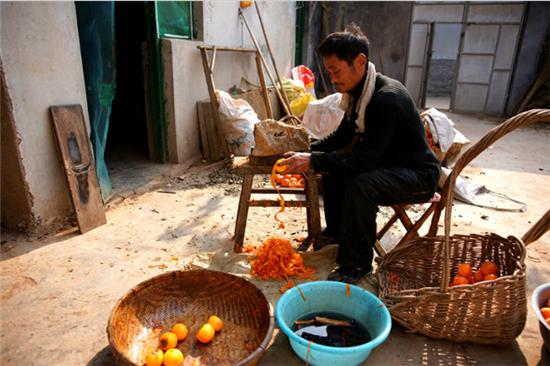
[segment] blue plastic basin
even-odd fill
[[[308,355],[308,363],[313,366],[358,365],[365,361],[373,349],[385,341],[390,332],[392,323],[390,314],[383,302],[370,292],[359,287],[350,285],[350,296],[346,297],[346,284],[332,281],[317,281],[299,285],[306,298],[305,302],[301,296],[299,290],[295,287],[287,291],[277,302],[275,315],[279,328],[288,336],[291,346],[296,354],[305,362],[309,341],[295,334],[291,329],[295,321],[311,313],[326,312],[335,312],[353,318],[367,328],[372,338],[368,343],[351,347],[333,347],[312,343]]]

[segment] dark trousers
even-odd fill
[[[372,267],[373,249],[376,239],[376,216],[379,205],[389,205],[403,203],[418,203],[427,202],[433,195],[437,187],[438,175],[431,173],[405,168],[393,168],[379,168],[372,171],[352,176],[328,174],[323,175],[323,194],[325,215],[327,226],[327,234],[338,239],[339,245],[337,261],[339,265],[359,267]]]

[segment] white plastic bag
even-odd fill
[[[242,99],[234,99],[227,93],[217,89],[217,93],[219,104],[219,114],[221,126],[221,131],[227,142],[235,155],[244,156],[250,155],[251,151],[254,146],[254,125],[259,122],[258,116],[248,102]]]
[[[340,93],[335,93],[317,101],[313,101],[309,103],[303,117],[303,126],[311,137],[318,139],[323,139],[335,131],[338,127],[343,117],[345,112],[341,109],[339,107],[342,96]]]

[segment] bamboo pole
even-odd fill
[[[269,95],[266,83],[262,65],[261,60],[259,56],[259,52],[257,52],[255,57],[258,74],[265,106],[266,108],[266,113],[268,118],[273,119],[273,114],[269,99]]]
[[[282,79],[279,73],[273,53],[270,44],[264,25],[262,17],[260,13],[259,7],[257,1],[254,1],[254,5],[259,19],[261,28],[263,33],[270,57],[278,80],[280,84],[281,88],[283,92],[283,95],[288,106],[290,106],[290,101],[289,103],[288,97],[284,91]]]
[[[267,63],[265,59],[261,53],[261,50],[257,41],[252,31],[248,22],[241,9],[239,7],[239,14],[242,18],[245,24],[255,46],[257,50],[259,56],[264,66],[271,81],[275,87],[275,90],[287,115],[292,117],[293,115],[290,109],[290,106],[286,104],[286,101],[277,87],[276,83],[272,74],[268,67]]]

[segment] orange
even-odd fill
[[[208,322],[214,328],[215,332],[217,332],[221,331],[223,327],[223,323],[221,319],[215,315],[213,315],[209,317]]]
[[[303,178],[301,174],[292,174],[292,178],[296,178],[294,179],[299,180]]]
[[[164,351],[169,350],[167,349],[175,348],[178,340],[177,335],[171,332],[165,332],[160,338],[160,348]]]
[[[292,177],[292,175],[290,174],[285,174],[284,173],[283,178],[286,179],[290,180]]]
[[[288,187],[290,182],[289,183],[289,179],[285,178],[283,178],[280,183],[282,185],[280,186],[287,187]]]
[[[276,172],[279,173],[285,172],[284,171],[288,168],[286,167],[288,166],[280,164],[286,159],[282,159],[282,158],[276,161],[278,162],[275,163],[275,167],[274,167]]]
[[[469,280],[465,277],[461,276],[455,276],[451,284],[452,286],[461,285],[469,284]]]
[[[497,279],[498,277],[497,275],[493,274],[489,274],[484,276],[484,281],[493,280]]]
[[[490,274],[498,275],[498,267],[494,262],[490,261],[485,261],[485,262],[481,264],[480,269],[484,277]]]
[[[549,319],[550,317],[550,307],[544,307],[540,309],[541,312],[544,318],[545,319]]]
[[[467,278],[472,275],[472,268],[470,264],[466,263],[460,263],[458,266],[458,275]]]
[[[174,348],[167,350],[164,356],[164,365],[167,366],[179,366],[182,364],[184,357],[182,353],[179,349],[175,348]]]
[[[197,334],[197,338],[200,342],[204,343],[208,343],[211,342],[214,337],[215,333],[215,329],[214,328],[211,324],[207,323],[202,326]]]
[[[178,341],[182,341],[183,340],[187,337],[188,333],[188,329],[187,328],[184,324],[180,323],[176,323],[172,328],[172,333],[176,334]]]
[[[482,275],[481,271],[476,271],[473,276],[476,283],[479,282],[483,281],[483,273]]]
[[[162,350],[158,349],[152,349],[147,352],[146,356],[145,361],[146,366],[159,366],[161,365],[163,361],[164,353]]]

